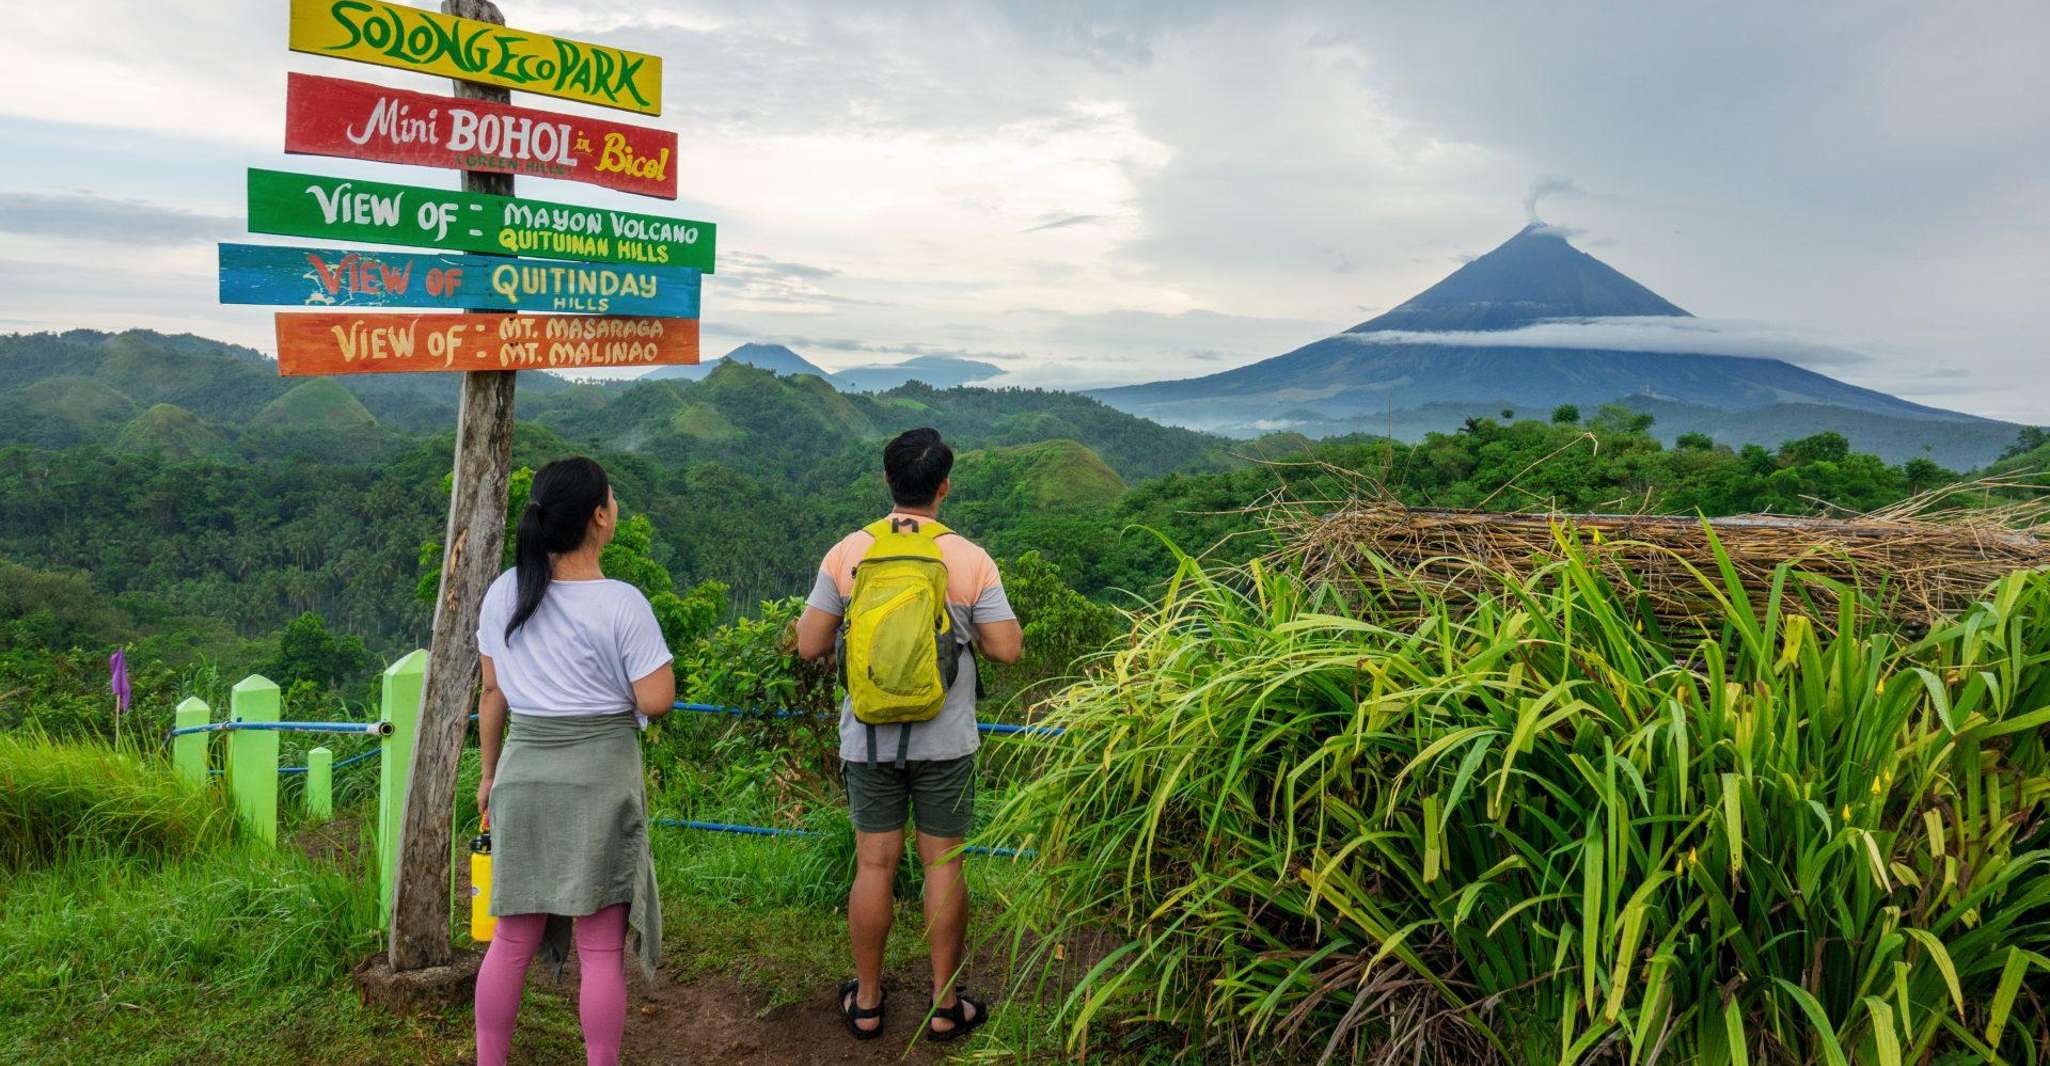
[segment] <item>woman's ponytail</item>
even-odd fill
[[[518,521],[515,535],[516,605],[505,631],[506,640],[535,613],[545,598],[552,576],[551,556],[577,550],[588,534],[592,514],[609,501],[609,478],[598,462],[579,457],[550,462],[534,475],[527,505]]]

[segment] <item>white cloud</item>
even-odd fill
[[[1496,331],[1437,332],[1386,330],[1340,334],[1342,338],[1363,344],[1438,344],[1471,347],[1512,347],[1609,350],[1660,353],[1720,355],[1783,360],[1811,368],[1856,367],[1872,363],[1870,357],[1851,350],[1820,342],[1785,327],[1736,320],[1669,316],[1619,316],[1593,319],[1550,320],[1515,329]]]
[[[178,206],[78,192],[0,192],[0,232],[31,237],[81,239],[128,244],[190,244],[234,235],[240,223],[226,216],[199,212]]]

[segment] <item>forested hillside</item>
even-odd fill
[[[1694,433],[1662,445],[1649,417],[1622,409],[1554,411],[1548,420],[1478,418],[1412,445],[1361,435],[1314,441],[1293,433],[1238,443],[1154,424],[1069,393],[908,385],[879,395],[841,394],[813,375],[780,376],[734,363],[701,380],[576,384],[533,372],[522,376],[515,462],[530,469],[562,455],[590,453],[612,470],[623,508],[649,519],[648,557],[682,590],[718,581],[729,614],[805,590],[824,548],[886,505],[876,454],[886,436],[916,425],[936,425],[962,452],[946,517],[1005,561],[1036,551],[1059,581],[1101,601],[1144,589],[1171,571],[1172,545],[1242,559],[1264,550],[1247,510],[1279,491],[1303,499],[1334,498],[1369,485],[1412,503],[1486,508],[1729,513],[1876,508],[1958,476],[1923,458],[1896,465],[1853,451],[1833,432],[1734,452]],[[168,658],[245,658],[307,612],[385,657],[424,641],[429,617],[415,586],[439,563],[454,396],[439,375],[282,380],[258,353],[185,336],[77,334],[0,338],[0,554],[21,584],[100,598],[92,608],[13,597],[5,623],[69,646],[151,638]]]
[[[415,595],[423,548],[441,535],[454,410],[453,382],[436,375],[283,380],[258,352],[188,336],[80,333],[0,337],[0,556],[47,574],[70,574],[163,628],[235,639],[263,637],[308,610],[387,651],[424,640],[427,618]],[[842,395],[816,376],[785,376],[731,363],[698,381],[572,383],[539,372],[521,375],[516,461],[531,468],[563,454],[592,453],[613,471],[624,507],[654,520],[653,556],[684,585],[720,580],[737,608],[804,589],[825,546],[885,504],[875,448],[886,436],[915,425],[937,424],[964,453],[957,497],[995,528],[1015,511],[1071,502],[1109,505],[1131,481],[1172,471],[1220,471],[1236,463],[1221,439],[1150,423],[1069,393],[904,387],[881,395]]]

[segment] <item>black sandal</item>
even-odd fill
[[[956,992],[956,1004],[948,1008],[934,1007],[926,1027],[926,1039],[935,1042],[950,1042],[968,1035],[981,1026],[989,1017],[989,1010],[986,1004],[965,994]],[[952,1023],[952,1027],[944,1031],[934,1030],[930,1024],[930,1020],[945,1020]],[[972,1007],[975,1011],[972,1017],[966,1017],[966,1007]]]
[[[851,979],[839,985],[839,1003],[849,1031],[856,1040],[874,1039],[882,1035],[884,1028],[883,1020],[887,1004],[887,988],[883,989],[878,1004],[873,1008],[859,1008],[858,1003],[859,979]],[[874,1028],[863,1028],[856,1023],[867,1019],[878,1019]]]

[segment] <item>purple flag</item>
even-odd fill
[[[131,701],[131,688],[126,667],[125,649],[118,649],[109,659],[112,691],[117,700],[117,712],[125,713],[129,710]]]

